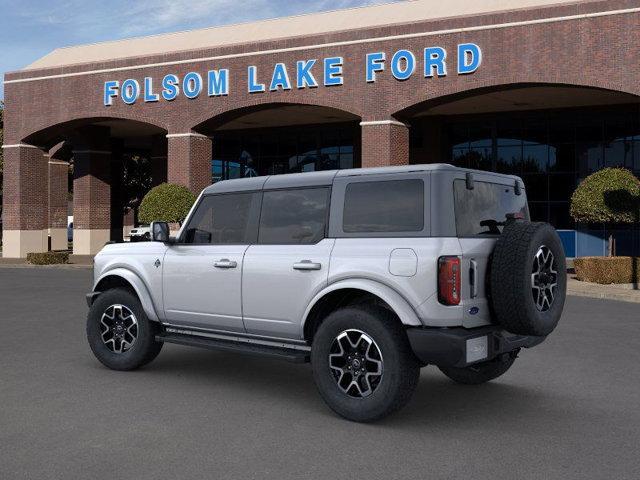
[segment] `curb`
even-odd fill
[[[8,264],[0,263],[0,269],[41,269],[39,268],[48,269],[93,269],[93,265],[69,264],[38,265],[24,263]]]
[[[567,285],[567,295],[572,296],[585,297],[598,299],[620,301],[634,303],[640,303],[640,290],[633,290],[627,286],[603,285],[579,281],[573,278],[570,278]]]

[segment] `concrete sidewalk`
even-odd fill
[[[617,284],[605,285],[581,281],[577,280],[574,275],[569,275],[567,287],[567,294],[569,295],[620,301],[640,303],[640,284],[634,289],[634,284]]]

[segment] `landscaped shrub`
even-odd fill
[[[629,283],[640,282],[640,258],[636,257],[582,257],[574,259],[574,266],[577,278],[579,280],[603,284]]]
[[[68,252],[63,252],[49,251],[51,252],[35,253],[27,253],[27,262],[31,264],[38,265],[67,264],[70,256]]]
[[[138,219],[144,223],[150,223],[154,221],[165,221],[171,223],[182,223],[186,217],[196,198],[194,194],[184,186],[173,184],[162,184],[155,187],[148,192],[143,199],[140,205]]]
[[[633,223],[638,221],[638,210],[640,206],[640,181],[628,170],[621,168],[606,168],[590,175],[582,181],[571,197],[571,215],[575,221],[589,223]]]

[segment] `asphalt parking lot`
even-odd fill
[[[536,349],[523,352],[512,369],[495,382],[477,387],[456,386],[434,368],[423,369],[418,391],[406,409],[380,423],[363,425],[347,422],[331,413],[316,393],[309,366],[170,345],[166,345],[158,358],[145,369],[126,373],[109,371],[94,359],[83,337],[86,308],[83,295],[90,285],[91,270],[0,268],[0,479],[181,479],[289,479],[430,479],[451,478],[472,479],[507,478],[530,479],[640,479],[640,305],[570,297],[563,320],[553,336]]]

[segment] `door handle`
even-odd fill
[[[472,258],[469,263],[470,263],[469,273],[470,287],[470,297],[473,298],[477,297],[477,285],[478,281],[477,274],[478,276],[477,267],[477,262]]]
[[[235,261],[231,261],[228,259],[222,259],[220,260],[215,262],[214,265],[216,268],[227,269],[236,268],[237,266],[237,262]]]
[[[293,269],[298,270],[320,270],[321,268],[321,263],[316,263],[309,260],[303,260],[299,262],[293,264]]]

